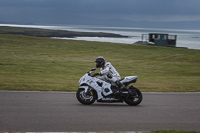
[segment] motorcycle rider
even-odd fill
[[[110,62],[106,62],[104,58],[105,57],[100,56],[95,59],[96,67],[99,68],[100,68],[100,72],[96,73],[92,75],[93,77],[96,76],[100,75],[100,77],[97,77],[100,79],[106,81],[114,82],[118,87],[120,91],[121,91],[124,86],[119,80],[121,79],[120,75],[117,71],[112,65]]]

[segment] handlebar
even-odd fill
[[[90,74],[96,70],[96,68],[92,68],[89,72],[87,72],[90,77],[91,75]]]

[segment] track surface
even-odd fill
[[[87,131],[148,131],[162,129],[187,130],[196,130],[200,131],[200,93],[143,93],[144,98],[142,102],[139,106],[129,106],[124,103],[95,103],[89,106],[83,105],[76,100],[75,93],[47,92],[12,92],[0,91],[0,131],[13,131],[46,132]]]

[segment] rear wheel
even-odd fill
[[[132,106],[136,106],[141,103],[143,98],[142,94],[140,90],[132,86],[129,87],[130,93],[128,96],[124,98],[124,100],[127,104]]]
[[[80,88],[77,90],[76,96],[78,101],[83,104],[86,105],[90,105],[94,103],[97,97],[97,96],[94,90],[92,90],[87,92],[86,93],[84,89]]]

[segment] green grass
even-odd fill
[[[137,75],[139,76],[138,80],[134,86],[146,92],[200,92],[200,50],[195,50],[179,48],[161,47],[153,46],[133,45],[110,43],[94,42],[67,40],[63,40],[46,38],[25,36],[0,34],[0,90],[12,90],[41,91],[76,91],[78,87],[78,82],[81,76],[85,74],[89,70],[95,66],[94,59],[99,56],[104,56],[107,61],[111,62],[121,75],[121,77],[133,75]]]
[[[154,130],[156,131],[146,132],[149,133],[200,133],[200,131],[190,131],[176,130]],[[144,131],[144,133],[145,133],[145,132]]]

